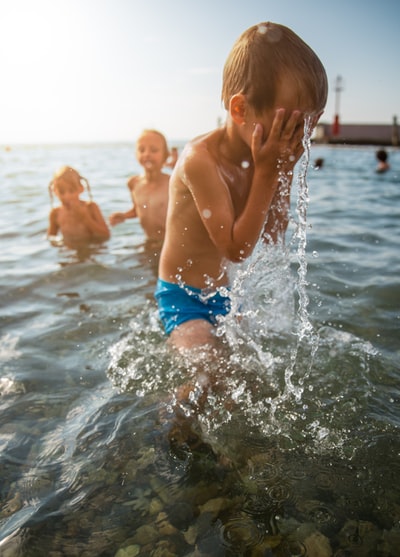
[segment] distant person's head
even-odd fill
[[[315,160],[314,167],[314,168],[318,170],[318,169],[322,168],[324,163],[324,159],[322,158],[318,158]]]
[[[288,28],[282,25],[268,22],[249,27],[236,41],[225,63],[223,74],[222,99],[225,107],[231,114],[250,107],[257,116],[262,116],[268,111],[272,112],[279,108],[285,108],[288,113],[298,109],[310,117],[318,119],[325,107],[328,89],[327,78],[324,67],[316,54],[304,41]]]
[[[376,156],[377,160],[382,162],[386,162],[388,158],[388,154],[387,154],[386,150],[382,149],[376,152]]]
[[[139,163],[146,169],[150,170],[154,167],[161,168],[164,164],[169,156],[169,152],[165,136],[159,131],[152,129],[144,129],[136,141],[136,157]]]
[[[172,148],[171,146],[170,154],[165,164],[168,167],[172,169],[174,168],[177,162],[179,156],[179,152],[177,147],[173,146]]]
[[[389,163],[388,162],[388,155],[387,151],[383,149],[379,149],[376,153],[376,158],[378,161],[378,165],[376,169],[376,172],[386,172],[390,167]]]

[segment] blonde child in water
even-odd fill
[[[166,139],[162,133],[152,129],[145,129],[137,139],[135,152],[137,160],[143,168],[143,174],[133,176],[127,181],[133,204],[132,208],[125,212],[117,212],[110,215],[109,221],[112,226],[118,225],[127,219],[137,217],[148,239],[161,243],[164,238],[168,198],[169,174],[163,173],[162,169],[169,155]]]
[[[185,147],[171,177],[165,239],[160,256],[159,277],[155,294],[161,319],[172,344],[179,349],[215,345],[215,327],[219,318],[230,311],[228,263],[242,261],[250,255],[261,236],[273,243],[283,239],[287,227],[290,202],[290,186],[294,167],[303,152],[303,138],[306,123],[310,133],[324,110],[327,97],[327,78],[325,70],[317,55],[293,31],[282,25],[266,22],[251,27],[241,35],[234,45],[225,64],[223,75],[222,97],[227,113],[226,122],[222,127],[194,139]]]
[[[54,195],[58,198],[61,204],[56,207],[51,209],[49,217],[48,237],[54,237],[60,232],[66,244],[95,241],[103,241],[109,239],[110,235],[109,229],[106,223],[99,207],[91,198],[90,187],[86,179],[81,176],[76,170],[68,166],[63,166],[55,173],[53,178],[49,185],[49,190],[52,201]],[[84,190],[84,183],[90,196],[90,201],[81,200],[80,197]]]

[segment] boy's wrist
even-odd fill
[[[253,178],[253,183],[257,181],[268,182],[272,184],[276,183],[279,179],[281,173],[279,168],[277,166],[267,169],[265,167],[259,168],[260,169],[255,168]]]

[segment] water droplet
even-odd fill
[[[204,209],[202,213],[204,218],[207,219],[209,219],[210,218],[212,214],[211,210],[207,209]]]
[[[249,168],[250,164],[249,161],[245,160],[243,161],[242,161],[241,165],[243,169],[245,169]]]

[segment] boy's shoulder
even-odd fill
[[[204,134],[193,139],[187,143],[183,151],[182,157],[186,162],[190,160],[195,157],[214,157],[218,151],[218,148],[222,134],[220,128],[211,132]]]
[[[140,175],[132,175],[132,176],[128,178],[127,185],[130,190],[132,190],[138,182],[140,178]]]
[[[60,210],[62,206],[61,205],[56,207],[51,208],[49,215],[49,218],[50,222],[57,222],[59,216]]]
[[[83,200],[83,202],[86,206],[87,208],[92,209],[92,208],[94,209],[99,208],[98,204],[95,201],[91,200]]]

